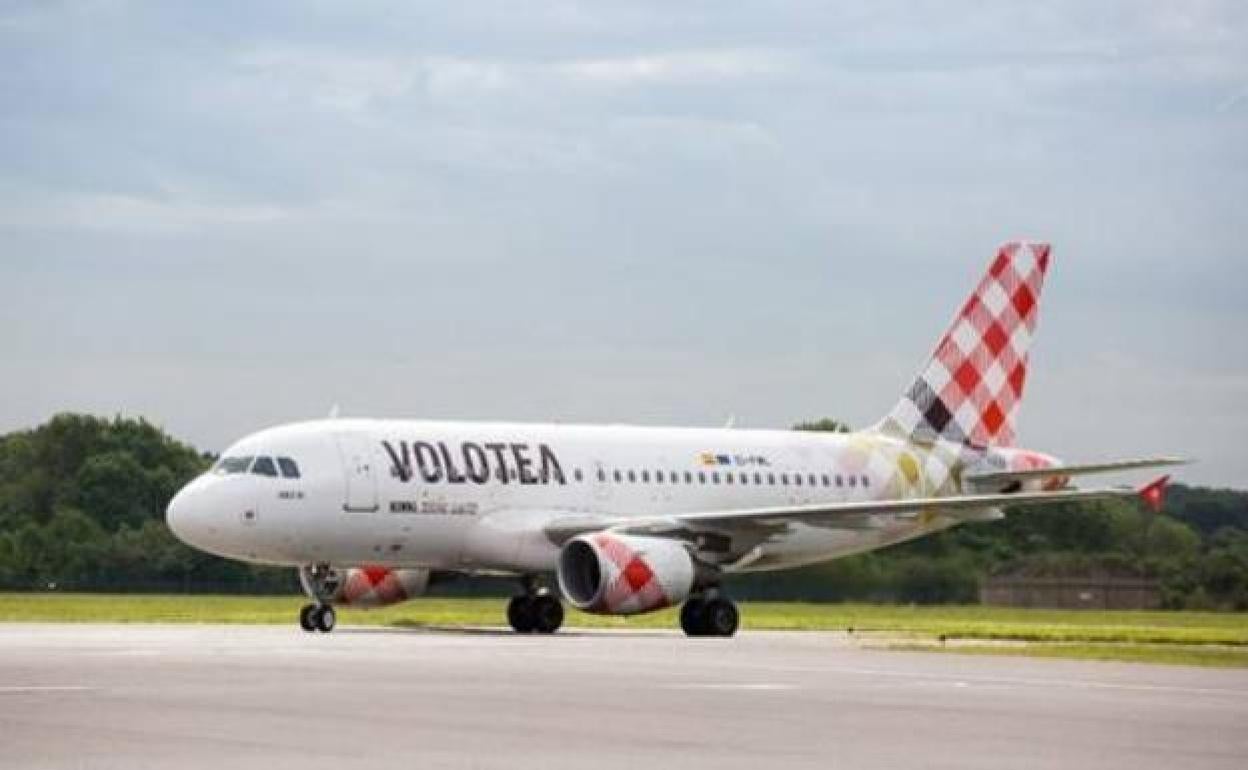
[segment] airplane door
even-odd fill
[[[345,485],[343,509],[352,512],[375,512],[379,509],[377,481],[374,468],[373,443],[366,433],[339,433],[335,437],[343,469]]]

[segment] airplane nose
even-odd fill
[[[184,487],[169,502],[166,512],[166,524],[174,535],[183,542],[190,544],[190,534],[191,504],[189,499],[192,493],[188,488]]]
[[[166,524],[175,536],[185,544],[203,549],[213,537],[216,528],[213,523],[209,502],[205,497],[207,490],[203,489],[200,481],[196,480],[182,488],[169,503],[166,510]]]

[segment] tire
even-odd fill
[[[299,626],[306,632],[315,632],[317,628],[314,617],[317,607],[315,604],[307,604],[302,607],[299,613]]]
[[[559,599],[552,595],[546,594],[537,597],[531,601],[531,609],[533,620],[533,628],[537,633],[552,634],[559,630],[564,620],[564,610]]]
[[[680,613],[680,625],[685,634],[690,637],[698,637],[706,634],[704,621],[705,617],[705,603],[702,599],[690,598],[683,606]]]
[[[331,605],[324,605],[317,609],[314,616],[317,630],[323,633],[330,633],[334,628],[336,624],[336,612]]]
[[[739,613],[734,603],[727,599],[719,598],[707,602],[703,616],[703,627],[706,635],[722,637],[732,637],[739,627]]]
[[[533,632],[536,627],[536,615],[534,607],[534,599],[527,596],[516,596],[510,600],[507,610],[507,620],[515,632],[524,634]]]

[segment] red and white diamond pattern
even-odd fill
[[[381,567],[371,566],[347,570],[345,579],[336,601],[344,605],[363,607],[372,607],[383,606],[403,601],[409,598],[409,591],[400,578],[394,571]]]
[[[986,275],[941,340],[929,364],[880,427],[887,432],[924,442],[946,441],[977,447],[1013,445],[1015,437],[1015,419],[1025,384],[1029,347],[1036,327],[1038,303],[1050,257],[1050,247],[1048,243],[1011,242],[1001,246]]]
[[[605,586],[600,603],[602,611],[617,614],[635,614],[665,607],[670,601],[653,568],[647,562],[644,555],[619,538],[607,533],[599,533],[592,538],[594,543],[605,557],[602,579]]]

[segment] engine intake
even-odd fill
[[[679,542],[661,538],[615,535],[607,531],[574,537],[562,547],[557,568],[557,577],[563,595],[578,609],[593,613],[626,615],[644,613],[682,602],[693,589],[696,572],[695,564],[688,550]]]

